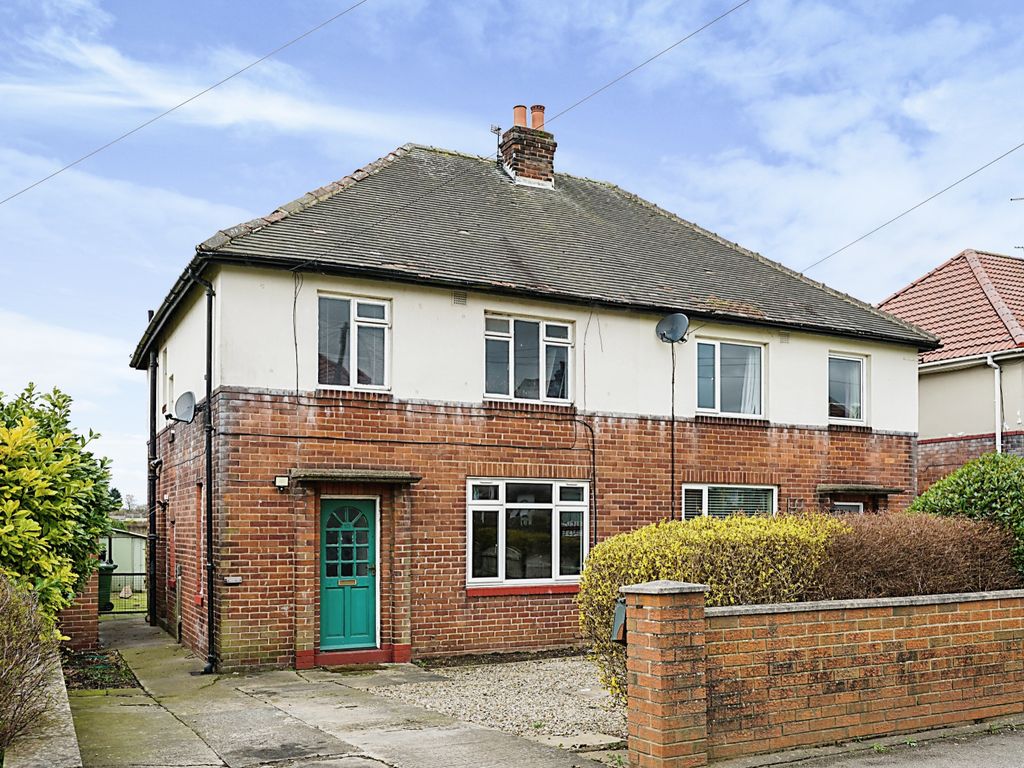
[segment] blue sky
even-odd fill
[[[76,397],[76,421],[104,433],[97,447],[114,459],[115,484],[140,498],[145,493],[146,378],[126,366],[149,309],[156,307],[198,243],[218,229],[263,214],[412,140],[484,155],[493,151],[492,122],[508,127],[514,103],[545,103],[552,115],[730,7],[730,0],[584,2],[580,0],[373,0],[246,74],[0,209],[0,333],[3,340],[0,391],[13,392],[30,380],[62,387]],[[1024,9],[1014,2],[754,0],[726,19],[550,125],[559,143],[555,166],[563,171],[612,181],[750,248],[799,270],[1024,139]],[[0,7],[0,199],[177,102],[344,8],[348,0],[144,3],[91,0],[9,0]],[[1024,242],[1023,205],[1008,198],[1024,195],[1024,149],[948,194],[808,273],[868,301],[876,301],[967,246],[1011,253]]]

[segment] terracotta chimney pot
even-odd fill
[[[516,105],[514,108],[514,125],[517,126],[526,127],[527,123],[527,107],[524,105]]]
[[[544,105],[534,104],[536,105],[531,106],[531,126],[533,129],[542,130],[544,126],[544,115],[545,109]]]

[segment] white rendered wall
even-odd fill
[[[666,416],[670,409],[670,348],[655,337],[656,315],[526,300],[469,292],[467,305],[454,305],[451,290],[377,281],[304,274],[295,307],[294,326],[298,342],[298,378],[293,323],[294,277],[286,271],[223,267],[216,282],[219,347],[215,384],[282,390],[310,391],[317,387],[317,297],[323,293],[390,300],[392,309],[391,392],[399,399],[477,403],[483,402],[484,313],[489,310],[574,323],[574,401],[581,410],[620,414]],[[867,357],[867,424],[875,429],[916,433],[918,425],[917,351],[909,347],[795,332],[784,334],[766,327],[694,322],[688,342],[677,346],[677,416],[687,417],[695,414],[696,338],[709,338],[765,344],[765,417],[778,424],[827,425],[827,372],[829,351]],[[204,305],[198,300],[181,322],[167,347],[183,358],[199,349],[196,359],[202,361]],[[180,334],[195,336],[195,341],[177,343]],[[194,389],[201,392],[202,370]]]
[[[980,360],[975,365],[949,370],[923,370],[920,377],[920,438],[934,438],[994,433],[995,407],[994,370]],[[1024,428],[1024,361],[1018,358],[1000,360],[1002,389],[1003,427],[1005,431],[1017,431]]]

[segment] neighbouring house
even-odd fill
[[[918,473],[919,492],[977,456],[992,452],[1010,452],[1024,456],[1024,302],[1024,259],[982,251],[965,250],[882,302],[880,308],[931,332],[941,340],[941,348],[921,351],[919,369],[920,424],[919,428]]]
[[[542,128],[543,107],[534,107],[532,127],[517,106],[514,124],[500,139],[500,161],[411,144],[260,219],[223,230],[202,244],[143,332],[131,365],[149,371],[151,392],[151,499],[156,537],[150,582],[156,619],[220,669],[400,660],[433,655],[557,647],[577,642],[575,594],[583,559],[597,540],[655,521],[694,515],[790,511],[825,506],[847,511],[904,507],[916,488],[917,353],[937,346],[931,334],[774,263],[614,186],[554,171],[555,138]],[[684,311],[692,322],[684,344],[664,344],[654,333],[659,318]]]

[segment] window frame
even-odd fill
[[[838,501],[833,501],[830,505],[830,512],[834,514],[863,514],[865,511],[865,506],[864,502]],[[843,510],[837,509],[839,507],[848,507],[848,509]]]
[[[697,338],[695,344],[694,385],[694,401],[695,413],[702,415],[713,415],[726,417],[759,420],[767,419],[766,383],[767,377],[766,359],[767,343],[728,339]],[[724,343],[729,345],[751,347],[759,350],[760,360],[760,390],[759,394],[760,412],[755,414],[726,411],[721,410],[721,389],[722,385],[720,345]],[[715,385],[714,389],[715,403],[713,408],[700,407],[699,402],[700,371],[699,366],[699,346],[702,344],[713,346],[715,351]]]
[[[779,487],[771,485],[724,483],[686,483],[681,486],[680,520],[695,519],[695,517],[686,517],[686,490],[702,490],[702,513],[701,517],[709,517],[708,500],[710,488],[769,490],[772,494],[770,516],[775,517],[778,513],[778,507]]]
[[[314,358],[316,362],[316,387],[323,390],[342,391],[361,391],[382,392],[391,390],[391,352],[392,318],[391,299],[320,291],[317,295],[317,336],[318,348]],[[319,380],[319,303],[321,299],[349,301],[349,373],[350,383],[346,385],[324,383]],[[383,383],[378,385],[358,384],[358,327],[384,328],[384,372]],[[384,318],[367,318],[358,316],[359,305],[370,305],[383,307]]]
[[[842,352],[829,351],[826,367],[826,393],[825,404],[828,423],[835,424],[864,425],[868,423],[867,415],[868,411],[867,378],[868,356]],[[833,359],[860,362],[861,417],[856,419],[844,417],[833,417],[829,412],[830,406],[828,394],[830,383],[830,364]]]
[[[499,587],[531,586],[559,584],[579,584],[580,574],[562,575],[558,573],[560,561],[560,543],[559,536],[561,511],[582,512],[582,538],[581,569],[589,553],[590,497],[590,480],[554,480],[547,478],[493,478],[473,477],[466,480],[466,524],[465,529],[466,587],[492,586]],[[552,577],[527,579],[507,579],[506,574],[506,528],[507,522],[506,485],[519,483],[536,484],[550,484],[552,488],[552,501],[548,503],[529,503],[513,504],[511,508],[551,509],[551,557]],[[497,577],[474,577],[472,573],[473,561],[473,513],[481,511],[496,512],[498,521],[497,552]],[[473,501],[472,494],[474,485],[498,486],[498,499]],[[562,486],[583,488],[582,501],[560,501],[559,490]]]
[[[574,323],[571,321],[498,312],[484,311],[484,372],[483,399],[525,403],[540,403],[570,405],[574,403]],[[535,323],[539,324],[539,395],[538,399],[515,397],[515,325],[516,321]],[[509,354],[508,361],[508,394],[487,392],[487,369],[486,346],[488,340],[507,341]],[[549,346],[557,346],[566,349],[567,372],[565,398],[554,398],[547,396],[547,358]],[[487,330],[487,322],[490,318],[508,321],[508,332]],[[548,326],[565,327],[567,332],[565,339],[548,335]]]

